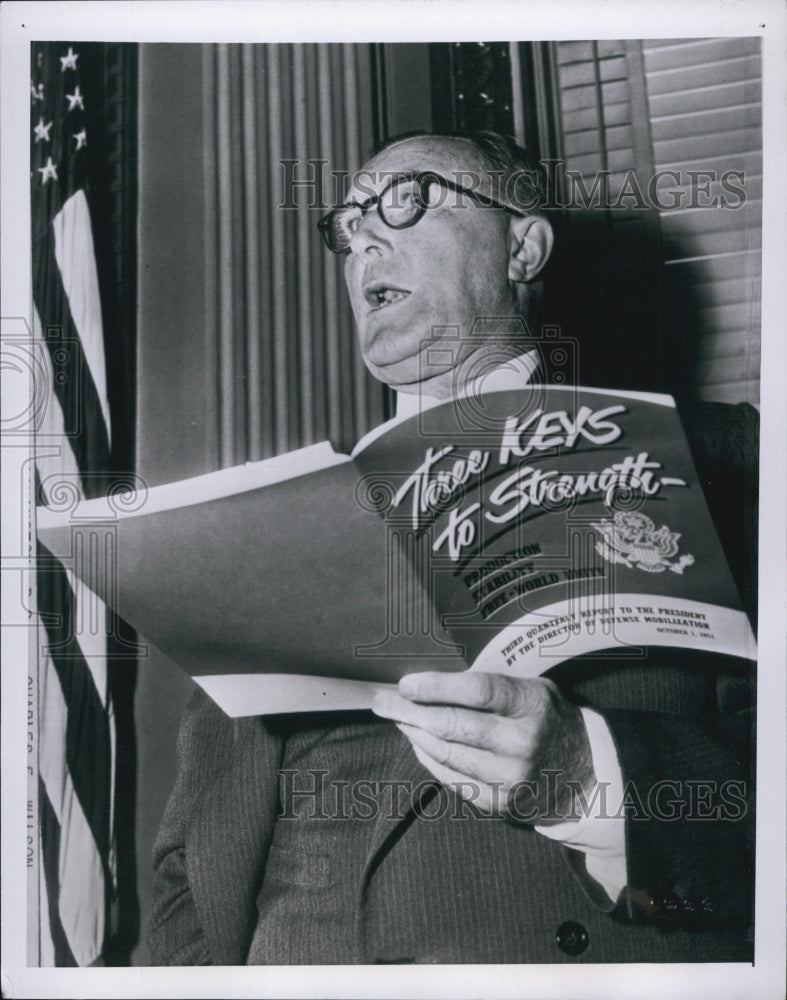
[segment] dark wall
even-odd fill
[[[138,362],[138,473],[150,486],[205,472],[204,402],[203,287],[203,181],[201,157],[201,46],[151,44],[140,46],[139,74],[140,78],[139,164],[140,176],[139,237]],[[138,763],[136,836],[138,885],[143,937],[131,957],[134,965],[149,965],[144,928],[150,912],[153,840],[175,777],[175,745],[179,717],[195,685],[183,671],[154,650],[140,659],[136,697]]]
[[[140,46],[140,190],[139,241],[138,472],[152,484],[180,479],[206,471],[204,395],[200,390],[205,383],[204,304],[204,211],[202,157],[202,46],[150,44]]]

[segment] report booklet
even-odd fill
[[[537,386],[459,398],[382,426],[361,441],[351,456],[337,454],[328,443],[164,486],[37,511],[38,535],[43,547],[155,646],[186,670],[230,716],[367,707],[376,690],[415,670],[478,670],[533,677],[576,657],[620,660],[654,646],[680,647],[754,659],[755,642],[708,510],[674,402],[669,396],[573,387]]]

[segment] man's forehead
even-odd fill
[[[464,186],[479,190],[488,187],[490,167],[482,153],[470,139],[424,135],[401,140],[388,147],[364,164],[353,178],[351,187],[348,193],[348,200],[353,200],[359,193],[367,197],[370,189],[380,191],[395,173],[410,171],[433,171]]]

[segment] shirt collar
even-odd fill
[[[503,363],[494,369],[468,383],[461,392],[460,397],[482,392],[519,390],[530,382],[539,362],[538,351],[531,350]],[[446,401],[421,392],[411,393],[396,392],[396,421],[406,419]]]
[[[519,391],[530,382],[539,365],[539,352],[534,349],[502,363],[487,373],[473,380],[461,391],[460,396],[466,396],[472,393],[512,390]],[[355,446],[351,454],[355,456],[379,437],[398,424],[425,411],[441,404],[445,400],[419,392],[411,394],[396,392],[396,416],[367,433]]]

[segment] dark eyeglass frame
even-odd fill
[[[384,224],[393,230],[402,230],[416,225],[423,217],[430,206],[427,200],[429,185],[436,183],[454,192],[464,194],[481,207],[498,208],[520,216],[524,213],[454,182],[432,171],[426,171],[415,173],[403,173],[392,178],[383,190],[363,205],[354,204],[338,206],[317,222],[317,228],[321,233],[328,249],[335,254],[342,255],[351,253],[350,247],[335,248],[331,236],[333,219],[338,214],[352,208],[360,210],[362,220],[368,211],[375,207],[378,215]],[[384,214],[382,199],[393,187],[405,182],[415,182],[414,199],[417,205],[414,214],[403,223],[397,225],[388,220]]]

